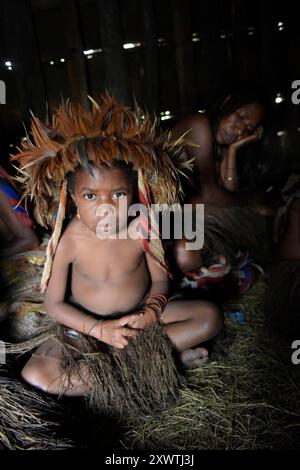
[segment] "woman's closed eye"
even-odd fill
[[[247,131],[249,134],[249,135],[254,133],[257,129],[257,128],[251,125],[248,125],[247,127]]]
[[[249,124],[249,119],[248,115],[247,115],[242,112],[237,112],[237,115],[238,119],[246,125],[247,132],[250,134],[254,133],[255,132],[257,128],[253,125],[250,122]]]

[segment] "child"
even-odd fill
[[[50,242],[48,253],[55,252],[53,264],[45,297],[46,308],[49,315],[65,327],[65,342],[71,345],[78,356],[78,337],[94,338],[98,344],[108,345],[121,350],[129,348],[154,322],[160,322],[173,346],[180,354],[181,361],[187,365],[198,365],[203,359],[201,350],[194,347],[214,336],[221,328],[221,315],[213,304],[202,301],[167,301],[168,289],[168,278],[160,240],[146,240],[144,236],[132,237],[128,233],[139,233],[145,224],[141,215],[130,221],[127,211],[133,200],[135,174],[138,178],[139,200],[147,206],[152,198],[158,202],[173,203],[180,191],[179,172],[187,164],[181,161],[182,142],[169,143],[168,136],[159,135],[147,116],[144,122],[138,121],[139,111],[131,112],[106,96],[100,109],[94,102],[91,114],[71,106],[59,110],[52,133],[35,119],[34,132],[40,146],[27,148],[16,157],[20,162],[23,173],[28,171],[27,192],[34,196],[38,211],[45,220],[47,216],[46,191],[52,181],[62,180],[60,201],[55,229]],[[80,374],[73,374],[67,378],[63,368],[63,353],[66,345],[52,338],[41,345],[23,369],[22,376],[27,382],[49,393],[71,395],[83,395],[92,392],[95,385],[95,378],[84,363],[80,361]],[[71,220],[56,246],[59,237],[57,226],[61,227],[64,217],[66,177],[67,172],[72,198],[77,208],[77,216]],[[71,298],[67,297],[68,274],[71,273]],[[46,263],[43,282],[47,279],[50,269]],[[38,159],[33,150],[40,152]],[[110,216],[113,211],[117,219]],[[46,193],[41,199],[44,188]],[[32,179],[33,172],[36,180]]]

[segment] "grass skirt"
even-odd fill
[[[84,384],[87,376],[88,382],[93,384],[93,390],[86,397],[89,406],[93,411],[106,415],[122,416],[127,415],[145,415],[165,410],[176,401],[179,391],[180,379],[174,362],[172,346],[161,325],[156,323],[144,331],[124,349],[118,349],[100,342],[91,337],[79,333],[77,338],[67,342],[66,337],[67,328],[60,325],[54,324],[40,332],[37,336],[23,343],[7,345],[7,351],[13,353],[29,351],[40,345],[46,340],[52,338],[59,342],[61,347],[61,355],[62,373],[65,383],[61,383],[62,391],[68,384],[70,377],[78,376]],[[84,367],[85,373],[81,373]]]

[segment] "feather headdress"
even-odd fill
[[[178,202],[182,191],[179,177],[185,175],[185,171],[191,168],[191,160],[187,160],[184,150],[185,140],[181,138],[172,142],[170,133],[161,131],[156,119],[152,122],[148,114],[144,114],[136,103],[132,111],[107,95],[103,95],[101,106],[91,98],[91,110],[88,111],[81,106],[72,104],[68,101],[60,106],[56,111],[51,122],[42,123],[36,116],[32,118],[31,136],[22,143],[22,147],[12,159],[19,162],[19,180],[24,188],[23,198],[31,197],[35,206],[34,214],[38,223],[48,228],[52,226],[54,230],[48,246],[47,259],[42,282],[44,290],[51,272],[52,259],[55,253],[65,215],[66,197],[66,175],[81,166],[90,172],[90,162],[97,166],[113,164],[114,160],[122,160],[127,164],[131,163],[138,174],[139,201],[149,207],[153,203],[170,205]],[[165,266],[164,257],[160,240],[152,240],[153,244],[145,242],[146,248],[160,264]],[[159,230],[153,224],[151,230]]]

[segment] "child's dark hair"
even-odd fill
[[[133,168],[133,163],[127,163],[122,160],[116,160],[111,164],[102,164],[106,168],[117,168],[122,170],[126,172],[130,179],[132,184],[133,190],[134,200],[136,199],[137,189],[137,172]],[[70,172],[66,174],[67,183],[67,187],[70,193],[74,194],[75,186],[75,180],[77,171],[78,171],[84,167],[79,165],[74,172]],[[93,167],[93,162],[89,162],[91,171]]]

